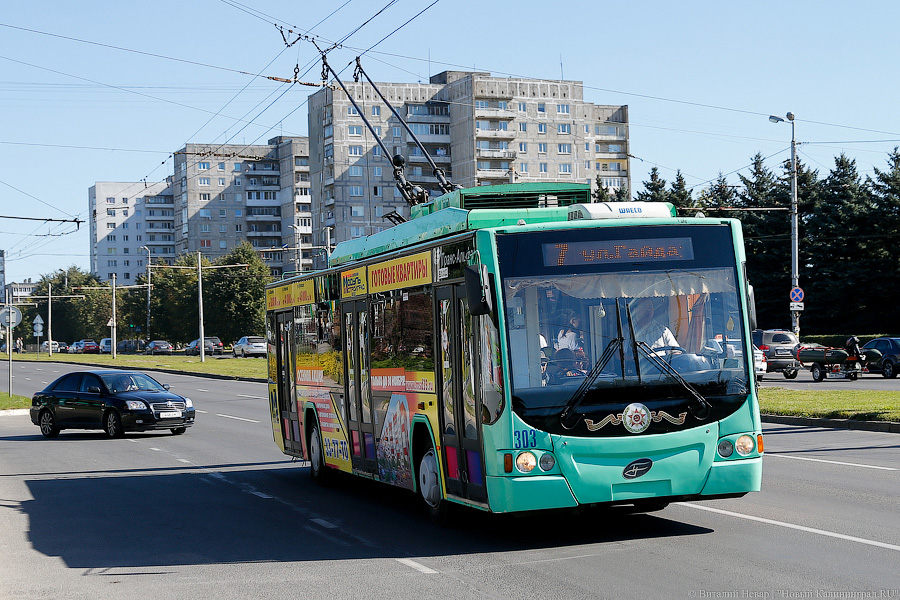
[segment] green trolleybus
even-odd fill
[[[421,496],[433,516],[440,517],[452,502],[498,513],[597,505],[630,505],[636,511],[656,510],[674,501],[734,497],[760,490],[763,446],[749,332],[749,300],[742,235],[738,221],[716,218],[680,218],[669,203],[592,203],[589,184],[525,183],[456,190],[411,208],[411,219],[384,231],[338,244],[326,269],[279,281],[267,287],[268,392],[275,443],[288,455],[309,460],[312,478],[321,481],[341,471],[406,488]]]

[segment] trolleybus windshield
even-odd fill
[[[592,435],[611,435],[622,428],[588,428],[608,415],[621,413],[625,406],[637,402],[666,417],[654,423],[647,433],[670,431],[704,424],[731,413],[746,400],[752,381],[744,339],[733,245],[728,227],[678,227],[676,231],[662,227],[603,228],[545,233],[538,238],[530,234],[497,236],[508,339],[513,409],[529,424],[547,431]]]

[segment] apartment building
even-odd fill
[[[596,186],[597,177],[610,191],[629,186],[628,106],[598,105],[584,101],[582,82],[490,77],[490,73],[446,71],[432,77],[429,83],[380,83],[376,84],[451,182],[467,187],[518,182],[545,181],[585,182]],[[370,234],[391,226],[393,212],[408,218],[408,207],[395,186],[391,156],[401,154],[406,160],[406,179],[435,195],[441,194],[429,162],[408,131],[368,83],[345,83],[356,107],[342,90],[322,89],[309,97],[309,153],[312,184],[313,241],[316,246]],[[363,114],[372,127],[365,125]]]
[[[274,275],[311,268],[313,261],[312,222],[307,139],[303,137],[275,137],[265,145],[234,145],[188,144],[174,154],[174,173],[164,182],[155,184],[98,182],[89,190],[91,222],[91,271],[103,280],[110,280],[115,272],[119,283],[126,284],[146,268],[146,259],[171,264],[178,255],[200,252],[211,261],[225,255],[246,240],[258,250]]]

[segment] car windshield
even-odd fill
[[[545,255],[543,268],[520,261],[511,269],[516,275],[502,278],[514,411],[526,422],[545,431],[563,433],[571,429],[576,421],[581,422],[578,432],[588,435],[612,435],[613,426],[596,434],[609,414],[615,416],[631,403],[639,402],[681,426],[689,413],[695,425],[732,413],[745,399],[752,386],[752,358],[743,339],[742,313],[735,267],[714,265],[722,259],[697,258],[681,268],[659,269],[650,264],[603,265],[556,269]],[[520,256],[529,248],[519,241],[516,250]]]
[[[104,382],[111,393],[118,393],[132,391],[165,391],[164,387],[152,378],[142,373],[114,373],[112,374],[105,374],[101,376]]]

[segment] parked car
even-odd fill
[[[767,372],[781,372],[786,379],[795,379],[802,365],[796,357],[796,352],[799,347],[799,341],[793,332],[779,329],[761,330],[757,329],[751,333],[752,343],[764,353],[767,364]]]
[[[144,349],[144,344],[143,340],[133,339],[123,340],[118,342],[116,346],[118,353],[127,353],[142,352]]]
[[[172,354],[173,350],[173,346],[167,341],[160,340],[156,340],[150,342],[145,348],[144,352],[151,355],[162,354]]]
[[[258,336],[244,336],[237,341],[233,346],[232,352],[234,357],[241,356],[241,357],[254,356],[258,356],[265,357],[267,352],[265,338]]]
[[[764,352],[755,345],[753,345],[753,356],[755,373],[757,382],[761,382],[767,370],[767,360]]]
[[[206,337],[205,340],[212,343],[213,347],[214,354],[222,355],[224,352],[224,345],[220,338],[213,336],[209,337]]]
[[[52,352],[60,352],[60,346],[59,342],[46,340],[48,341],[42,342],[40,349],[41,352],[50,352],[52,347]]]
[[[100,349],[98,344],[94,340],[90,339],[85,339],[78,342],[81,344],[79,353],[89,354],[87,353],[99,354]]]
[[[103,338],[99,345],[99,354],[110,354],[112,350],[112,338]]]
[[[133,371],[80,371],[63,375],[33,396],[30,416],[33,423],[40,427],[43,437],[54,438],[62,429],[103,429],[110,438],[120,437],[127,431],[140,431],[168,429],[174,434],[182,434],[194,423],[195,411],[191,399],[169,392],[169,385],[163,385],[144,373]]]
[[[75,341],[70,347],[69,345],[68,353],[76,354],[83,353],[84,345],[84,341]]]
[[[66,342],[58,342],[59,347],[58,348],[58,352],[63,353],[64,353],[68,352],[69,346]]]
[[[884,378],[895,378],[900,370],[900,338],[894,337],[883,337],[871,340],[862,347],[863,351],[870,349],[876,349],[880,351],[882,355],[880,359],[876,361],[869,362],[867,366],[868,372],[873,373],[881,373]]]
[[[184,350],[185,355],[199,355],[200,353],[201,347],[199,338],[189,343]],[[210,355],[215,354],[215,346],[211,338],[205,338],[203,346],[204,353]]]

